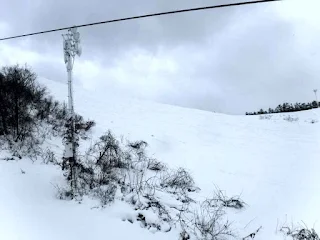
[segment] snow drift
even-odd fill
[[[248,204],[244,210],[230,213],[229,217],[234,222],[233,227],[243,237],[262,226],[255,239],[284,239],[277,231],[282,224],[302,221],[319,232],[320,228],[317,223],[320,213],[319,205],[320,195],[318,170],[320,166],[320,140],[319,109],[287,114],[274,114],[269,117],[251,116],[232,116],[132,99],[115,96],[106,89],[91,92],[75,86],[75,109],[79,114],[96,121],[97,125],[94,129],[92,138],[97,138],[109,129],[117,135],[133,140],[143,140],[149,143],[148,154],[174,168],[182,166],[190,171],[200,189],[199,198],[210,196],[216,184],[229,195],[239,195]],[[19,161],[0,161],[0,236],[4,239],[38,240],[43,239],[72,239],[79,240],[100,238],[113,239],[178,239],[180,232],[173,230],[167,233],[149,231],[129,222],[120,220],[130,218],[133,210],[122,202],[115,202],[112,206],[102,209],[96,209],[97,202],[88,198],[79,203],[59,200],[55,197],[57,191],[55,185],[63,183],[64,179],[61,171],[58,167],[25,160]],[[66,101],[67,87],[63,84],[44,79],[40,81],[47,86],[58,100]],[[60,156],[63,150],[60,142],[51,142],[47,145]],[[7,152],[1,151],[1,157],[8,156]]]

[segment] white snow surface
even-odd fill
[[[205,197],[210,195],[216,185],[230,196],[241,194],[241,198],[248,204],[244,210],[231,213],[230,218],[234,223],[233,227],[244,236],[262,226],[262,230],[258,234],[255,239],[284,239],[280,233],[276,234],[277,226],[285,222],[290,223],[303,222],[320,232],[320,173],[320,136],[319,109],[285,114],[275,114],[269,119],[262,119],[258,116],[234,116],[178,107],[116,96],[104,89],[91,92],[75,86],[75,110],[86,118],[95,120],[97,124],[93,132],[93,140],[110,129],[118,136],[123,136],[131,140],[143,140],[149,143],[148,154],[168,164],[173,168],[182,166],[190,170],[197,184],[201,189],[200,196]],[[97,204],[94,200],[86,199],[80,204],[74,201],[57,200],[55,185],[64,182],[61,170],[57,166],[47,165],[23,159],[19,161],[0,161],[0,239],[9,240],[76,240],[99,239],[178,239],[179,231],[173,230],[167,233],[159,232],[154,233],[122,219],[133,213],[130,207],[122,202],[117,202],[103,209],[92,208]],[[67,101],[67,85],[45,79],[40,81],[48,87],[55,98],[62,101]],[[284,119],[289,115],[299,120],[291,122]],[[62,155],[61,143],[57,143],[56,151]],[[6,156],[7,152],[1,152],[0,157]]]

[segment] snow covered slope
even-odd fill
[[[80,114],[97,122],[93,135],[95,139],[110,128],[118,136],[122,135],[131,140],[145,140],[149,145],[149,154],[173,167],[182,166],[190,170],[200,188],[202,197],[209,196],[216,184],[230,195],[241,194],[242,199],[248,204],[246,209],[232,217],[235,222],[235,227],[241,227],[240,231],[249,232],[263,226],[256,239],[282,239],[282,236],[275,236],[276,225],[287,220],[288,223],[303,221],[310,227],[314,227],[319,233],[320,199],[320,136],[319,109],[296,113],[272,115],[271,119],[262,119],[258,116],[232,116],[125,98],[113,95],[106,89],[91,92],[75,87],[75,108]],[[102,210],[91,210],[90,200],[78,205],[73,202],[59,201],[54,196],[55,190],[52,184],[63,180],[62,174],[56,167],[21,161],[19,163],[0,161],[0,239],[36,240],[41,239],[53,240],[118,239],[178,239],[178,233],[174,231],[153,234],[142,228],[121,221],[119,216],[125,215],[126,207],[118,205]],[[46,85],[57,99],[65,101],[67,94],[67,85],[42,79],[42,83]],[[21,174],[22,168],[27,174]]]

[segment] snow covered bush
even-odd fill
[[[110,132],[108,132],[99,138],[93,145],[89,147],[84,156],[79,156],[78,161],[78,179],[81,189],[85,194],[89,191],[100,187],[106,185],[112,185],[121,181],[120,169],[127,167],[122,156],[123,155],[118,142]]]
[[[79,162],[82,166],[79,172],[79,178],[86,187],[89,190],[103,185],[116,184],[124,191],[130,192],[134,191],[141,192],[143,187],[142,184],[146,184],[142,181],[147,168],[149,160],[145,155],[144,150],[146,143],[142,141],[138,142],[130,143],[123,145],[116,139],[110,131],[102,136],[86,151],[85,155],[79,158]]]
[[[223,237],[234,235],[226,218],[226,213],[225,209],[229,208],[240,209],[245,205],[239,197],[229,198],[220,191],[215,193],[212,198],[200,203],[190,195],[196,193],[200,190],[196,185],[194,180],[188,171],[182,168],[174,170],[170,169],[164,164],[153,158],[148,157],[146,151],[147,143],[143,141],[126,142],[122,141],[118,141],[112,133],[109,131],[103,135],[91,146],[87,150],[84,155],[79,155],[77,166],[78,196],[87,195],[99,200],[102,207],[111,204],[115,201],[122,201],[129,205],[134,213],[129,217],[123,219],[131,223],[138,222],[140,226],[154,232],[158,231],[167,232],[173,228],[177,228],[181,230],[181,239],[188,239],[188,237],[194,237],[197,239],[223,239]],[[61,194],[66,198],[71,195],[66,191],[67,194]]]

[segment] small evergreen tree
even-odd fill
[[[312,102],[312,107],[314,108],[318,108],[318,103],[315,101]]]
[[[282,112],[282,106],[280,105],[278,105],[275,110],[275,113],[279,113]]]

